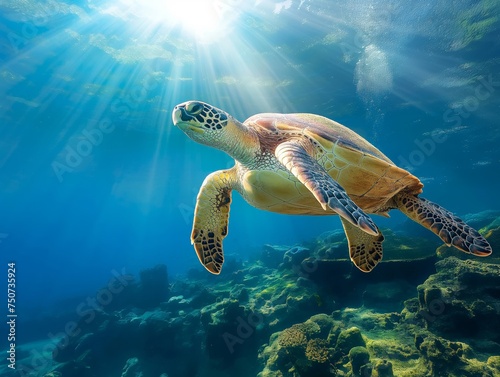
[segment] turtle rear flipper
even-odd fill
[[[483,257],[490,255],[492,251],[491,247],[485,238],[462,220],[444,208],[423,198],[418,197],[404,193],[400,193],[394,198],[399,209],[411,219],[429,229],[438,236],[449,246],[453,245],[461,251]]]
[[[350,258],[357,268],[364,272],[369,272],[374,269],[377,264],[382,260],[382,242],[384,241],[384,237],[377,226],[378,235],[371,235],[360,229],[341,217],[342,224],[346,234],[348,242]]]

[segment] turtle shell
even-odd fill
[[[350,129],[339,123],[318,115],[308,114],[281,114],[268,113],[254,115],[243,123],[255,131],[259,139],[261,151],[264,155],[274,152],[277,145],[284,141],[295,138],[306,138],[311,142],[307,144],[308,153],[327,171],[329,175],[343,187],[354,202],[366,212],[384,214],[389,208],[391,198],[401,191],[414,195],[421,193],[423,185],[418,178],[407,171],[396,166],[392,161],[365,139]],[[297,197],[297,201],[303,201],[304,197]],[[296,182],[289,187],[295,187]],[[277,212],[289,212],[281,210]]]

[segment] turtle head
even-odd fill
[[[234,119],[230,115],[223,111],[208,104],[197,101],[188,101],[175,106],[172,115],[174,125],[180,128],[190,138],[200,143],[218,148],[220,148],[225,141],[226,128],[234,123]]]
[[[178,127],[189,137],[195,141],[224,151],[237,160],[241,162],[252,160],[257,152],[260,148],[257,136],[254,132],[224,111],[205,103],[198,101],[190,101],[177,105],[174,109],[172,115],[174,125]]]

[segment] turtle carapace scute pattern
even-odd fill
[[[330,119],[315,114],[289,114],[267,113],[254,115],[242,123],[224,111],[200,101],[188,101],[174,107],[172,122],[194,141],[222,150],[234,158],[235,164],[232,168],[211,173],[203,182],[197,198],[191,240],[201,263],[212,273],[220,274],[224,259],[222,241],[227,235],[232,190],[236,190],[248,203],[257,208],[278,213],[297,215],[339,215],[348,240],[350,259],[362,272],[370,272],[382,259],[383,235],[369,215],[374,214],[387,216],[390,209],[398,209],[410,218],[435,233],[448,245],[478,256],[489,256],[492,250],[486,239],[460,219],[442,207],[419,196],[424,186],[419,179],[407,171],[398,167],[372,144],[350,129]]]

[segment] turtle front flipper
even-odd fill
[[[201,187],[197,198],[191,240],[200,261],[208,271],[214,274],[219,274],[221,270],[224,259],[222,243],[228,232],[228,222],[231,199],[232,183],[234,180],[234,172],[231,168],[230,170],[223,170],[212,173],[206,177]]]
[[[382,252],[383,254],[382,244],[384,237],[378,228],[377,229],[379,234],[376,236],[368,234],[344,219],[345,218],[341,218],[342,224],[344,228],[348,242],[350,258],[357,268],[364,272],[369,272],[374,269],[377,264],[382,260]]]
[[[378,235],[377,227],[368,215],[352,201],[346,192],[337,181],[331,178],[321,165],[309,155],[299,141],[292,140],[279,144],[275,150],[275,154],[278,159],[314,196],[325,210],[329,208],[337,213],[343,218],[355,226],[372,235]]]
[[[394,198],[399,209],[411,219],[429,229],[443,240],[448,246],[452,245],[464,252],[483,257],[492,254],[492,249],[486,239],[474,229],[460,219],[444,208],[428,200],[404,193],[400,193]]]

